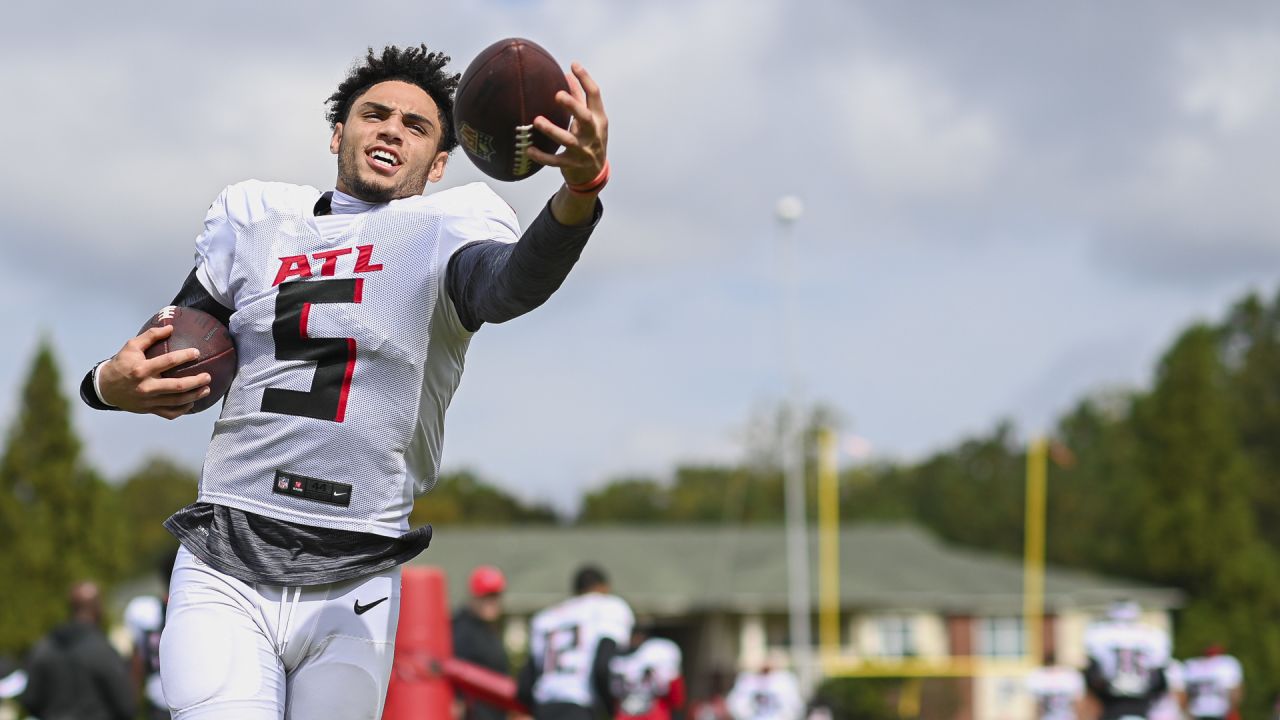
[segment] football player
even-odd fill
[[[1056,661],[1056,655],[1051,649],[1045,652],[1045,661],[1043,666],[1033,671],[1027,676],[1026,685],[1036,704],[1036,717],[1040,720],[1074,720],[1081,715],[1081,701],[1084,695],[1084,681],[1078,668],[1060,665]]]
[[[796,676],[792,672],[781,668],[781,662],[776,658],[772,657],[767,659],[757,672],[746,671],[739,674],[726,699],[727,708],[735,720],[799,720],[803,715],[805,706]]]
[[[1200,720],[1220,720],[1235,716],[1243,696],[1244,687],[1242,666],[1236,658],[1224,652],[1222,646],[1210,645],[1201,657],[1188,659],[1184,664],[1184,679],[1187,696],[1186,710],[1191,717]]]
[[[1087,664],[1085,671],[1086,688],[1101,708],[1100,720],[1113,720],[1129,716],[1147,717],[1154,703],[1167,692],[1168,684],[1165,670],[1170,660],[1170,641],[1166,632],[1140,622],[1140,607],[1132,601],[1119,601],[1110,607],[1105,621],[1089,626],[1084,636]]]
[[[588,720],[602,714],[612,717],[617,709],[617,700],[612,689],[610,663],[628,641],[634,624],[633,612],[625,601],[611,593],[608,578],[600,568],[589,565],[578,570],[573,579],[573,596],[536,614],[531,621],[528,659],[518,679],[518,699],[531,709],[535,720]]]
[[[619,704],[616,720],[671,720],[685,706],[685,684],[681,669],[682,654],[677,644],[665,638],[653,637],[650,627],[641,623],[633,630],[627,651],[617,656],[611,663]]]
[[[533,127],[565,146],[557,155],[528,149],[530,160],[559,168],[563,183],[522,235],[512,209],[482,182],[424,195],[427,186],[442,179],[456,138],[451,116],[458,76],[445,70],[449,57],[426,48],[390,46],[359,61],[328,99],[330,151],[338,160],[333,189],[248,180],[228,187],[212,202],[195,245],[195,265],[172,304],[203,309],[228,324],[238,350],[238,370],[207,449],[197,500],[165,523],[180,542],[160,652],[164,693],[175,719],[378,718],[384,702],[398,617],[401,565],[428,547],[431,527],[409,530],[408,516],[415,497],[430,489],[438,476],[445,411],[460,379],[469,339],[484,324],[508,321],[543,303],[562,283],[603,212],[597,195],[607,179],[607,120],[598,85],[576,62],[556,100],[573,115],[569,131],[539,116]],[[80,394],[90,406],[177,418],[208,393],[208,374],[172,380],[161,373],[195,358],[196,350],[181,350],[147,360],[143,351],[172,332],[158,327],[142,333],[85,375]]]

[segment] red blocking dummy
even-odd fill
[[[382,720],[422,720],[449,717],[453,694],[452,688],[441,672],[441,663],[452,656],[451,628],[444,572],[437,568],[405,566],[402,571],[401,602],[394,661]]]

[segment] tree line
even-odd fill
[[[1194,655],[1211,642],[1224,644],[1243,661],[1248,674],[1250,715],[1264,711],[1280,687],[1280,560],[1280,299],[1251,294],[1234,304],[1220,321],[1194,323],[1179,335],[1159,360],[1149,387],[1085,396],[1059,418],[1052,432],[1056,453],[1050,473],[1047,554],[1051,563],[1180,588],[1188,600],[1175,619],[1177,655]],[[63,593],[74,579],[93,578],[108,584],[152,572],[156,561],[174,546],[160,522],[195,497],[196,472],[164,458],[152,458],[119,482],[110,483],[85,460],[52,348],[42,341],[33,359],[0,459],[0,582],[7,587],[0,608],[0,652],[18,652],[63,618]],[[667,477],[620,477],[584,494],[577,512],[566,517],[547,505],[520,498],[469,471],[447,473],[410,516],[414,524],[780,523],[784,509],[778,415],[752,421],[745,456],[738,464],[681,464]],[[865,520],[914,522],[957,544],[1018,556],[1023,546],[1025,442],[1010,422],[999,422],[989,431],[913,462],[880,461],[841,472],[840,513],[844,523]],[[831,413],[815,410],[806,418],[810,428],[839,425]],[[809,514],[816,514],[813,457],[809,458]]]

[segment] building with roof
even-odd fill
[[[447,574],[451,599],[456,605],[465,599],[465,579],[472,568],[483,563],[498,566],[508,578],[506,639],[513,652],[524,653],[529,615],[569,595],[571,574],[583,563],[596,563],[608,572],[615,592],[630,602],[638,617],[651,619],[658,632],[681,645],[691,697],[708,692],[714,675],[757,667],[768,657],[786,659],[789,644],[785,541],[782,527],[656,526],[439,528],[430,548],[414,562],[441,567]],[[971,656],[997,663],[1022,658],[1027,636],[1022,621],[1022,567],[1021,560],[949,546],[919,527],[905,525],[865,524],[843,528],[839,538],[841,654],[853,667],[864,661],[881,664],[907,658],[934,660]],[[1046,569],[1044,644],[1062,663],[1083,666],[1082,632],[1112,601],[1128,597],[1143,606],[1147,622],[1168,628],[1170,611],[1181,603],[1178,591],[1053,567]],[[985,674],[961,685],[958,718],[1030,717],[1029,699],[1021,690],[1021,677],[1012,672],[1005,676]],[[817,558],[817,536],[811,538],[810,558]]]

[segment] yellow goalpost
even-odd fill
[[[839,539],[839,501],[836,440],[834,431],[825,428],[819,433],[818,488],[819,659],[824,677],[964,677],[1023,674],[1041,665],[1044,643],[1044,588],[1046,495],[1048,444],[1045,438],[1037,437],[1030,442],[1027,454],[1022,616],[1025,636],[1024,653],[1021,658],[999,660],[981,656],[952,656],[944,659],[906,658],[901,660],[860,658],[842,653],[840,645]]]

